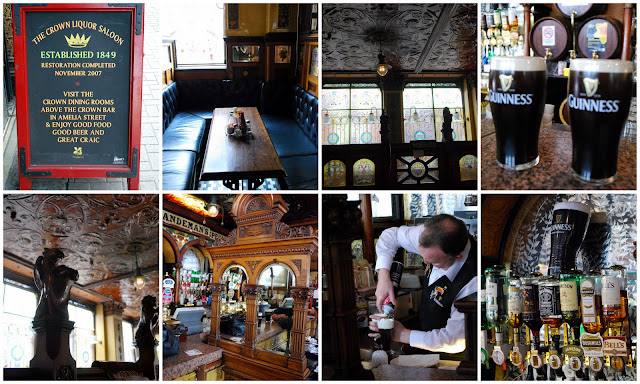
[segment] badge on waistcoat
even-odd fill
[[[448,288],[445,286],[445,287],[436,286],[432,291],[430,295],[430,299],[431,299],[437,304],[442,307],[444,306],[441,302],[443,298],[444,291]]]

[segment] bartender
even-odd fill
[[[452,305],[455,301],[477,292],[477,273],[476,269],[477,243],[469,234],[464,223],[452,215],[440,214],[427,219],[422,226],[405,226],[390,228],[382,232],[376,245],[378,281],[376,292],[376,305],[382,313],[382,305],[387,296],[395,306],[396,300],[389,270],[398,249],[403,248],[409,252],[420,254],[426,264],[425,277],[420,308],[420,330],[409,330],[396,320],[392,336],[393,340],[416,348],[452,354],[465,351],[465,329],[464,316]],[[370,330],[378,331],[376,322],[370,322]]]

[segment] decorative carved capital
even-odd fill
[[[245,284],[245,293],[247,297],[251,297],[253,298],[257,297],[259,291],[259,287],[256,285],[251,285],[247,284],[246,286]]]
[[[290,296],[296,301],[307,301],[309,298],[311,294],[311,289],[307,287],[292,287],[290,290]]]
[[[222,284],[217,283],[213,283],[211,284],[210,285],[212,294],[216,295],[220,295],[222,292],[224,285]]]
[[[125,307],[123,303],[116,301],[110,301],[112,302],[107,302],[103,303],[104,313],[105,316],[115,315],[118,316],[122,316]]]

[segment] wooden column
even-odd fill
[[[221,304],[221,293],[224,285],[217,283],[212,283],[211,286],[212,293],[211,296],[211,305],[210,332],[207,339],[207,343],[214,346],[217,346],[217,341],[219,337],[220,322]]]
[[[106,358],[110,361],[124,361],[124,356],[122,322],[122,315],[124,310],[124,306],[121,302],[114,301],[110,302],[105,302],[103,305],[104,310],[105,332]]]
[[[363,250],[363,256],[365,260],[375,265],[375,254],[374,239],[372,215],[371,194],[361,194],[359,195],[361,202],[360,206],[362,213],[362,219],[361,221],[363,229],[363,236],[362,240]]]
[[[529,38],[531,25],[530,19],[530,15],[531,5],[529,4],[523,4],[524,8],[524,17],[523,15],[524,21],[524,56],[529,56],[530,52]]]
[[[323,330],[322,336],[323,354],[323,379],[347,379],[361,370],[358,331],[356,319],[355,293],[351,249],[351,241],[362,236],[361,220],[362,214],[358,208],[359,202],[353,202],[338,198],[331,198],[326,194],[323,203],[323,220],[322,229],[323,255],[322,259],[326,291],[323,294],[323,320],[322,324]]]
[[[630,60],[631,45],[632,23],[632,19],[633,5],[627,2],[624,6],[623,27],[623,39],[621,59],[624,60]]]
[[[242,348],[244,355],[253,356],[255,351],[255,342],[257,334],[257,308],[256,301],[258,294],[258,285],[251,285],[247,284],[245,287],[246,305],[246,314],[245,327],[244,344]]]
[[[306,287],[292,287],[290,290],[290,296],[294,299],[293,316],[293,324],[290,333],[290,358],[289,367],[300,371],[306,367],[305,344],[308,300],[310,295],[310,290]]]

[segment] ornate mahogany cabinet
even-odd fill
[[[288,210],[288,206],[280,195],[244,195],[236,197],[231,212],[238,227],[215,246],[207,249],[212,257],[211,329],[207,343],[223,347],[225,379],[256,380],[268,380],[305,379],[310,375],[305,355],[305,343],[308,303],[312,293],[310,285],[311,258],[317,250],[317,232],[311,225],[292,228],[280,221],[282,217]],[[258,281],[262,273],[275,264],[284,265],[293,275],[294,284],[288,290],[290,296],[293,300],[293,323],[291,327],[288,353],[262,349],[257,346],[258,332],[258,308],[257,304],[260,300],[260,288]],[[244,289],[246,301],[245,333],[242,339],[231,340],[220,337],[221,304],[223,288],[223,273],[231,266],[241,266],[247,274],[246,285]]]

